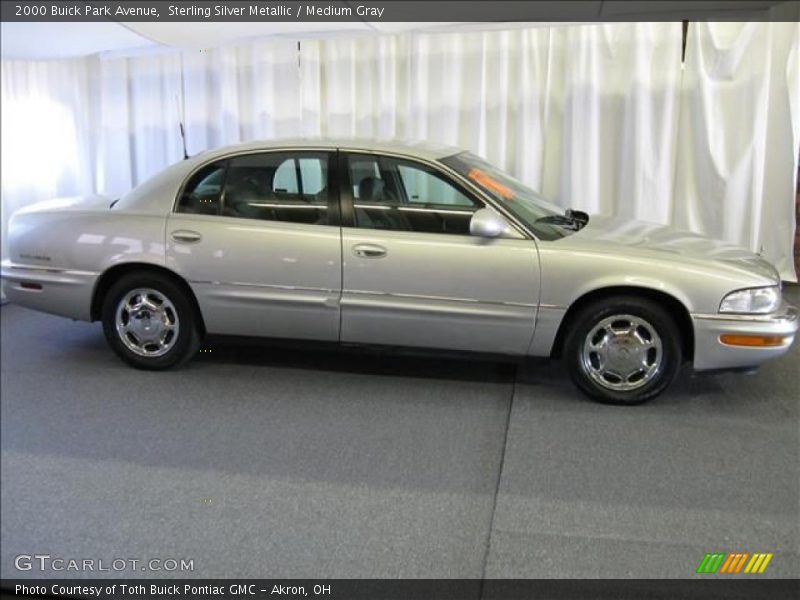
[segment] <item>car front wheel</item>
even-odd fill
[[[196,352],[199,342],[199,338],[193,306],[180,286],[166,276],[153,273],[133,273],[123,277],[112,286],[105,298],[102,310],[103,329],[106,339],[118,356],[131,365],[141,369],[160,370],[177,366],[189,360]]]
[[[565,343],[565,356],[570,375],[578,387],[595,400],[607,403],[631,405],[641,403],[658,395],[668,387],[678,372],[682,359],[680,333],[673,318],[661,305],[648,299],[632,297],[615,297],[591,304],[578,313]]]

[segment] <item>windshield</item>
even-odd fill
[[[441,162],[470,180],[531,229],[539,239],[552,240],[564,237],[580,228],[570,216],[565,216],[563,209],[544,199],[524,184],[479,157],[468,152],[464,152],[442,159]]]

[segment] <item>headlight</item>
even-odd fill
[[[719,312],[724,313],[749,313],[764,314],[769,313],[775,310],[780,306],[781,300],[781,296],[779,286],[766,287],[746,289],[735,291],[725,296],[722,301],[719,308]]]

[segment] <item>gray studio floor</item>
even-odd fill
[[[767,576],[800,576],[798,380],[799,349],[753,376],[729,375],[691,377],[685,372],[668,394],[643,407],[623,408],[591,404],[577,393],[556,363],[517,371],[514,365],[432,358],[402,358],[350,352],[318,352],[254,346],[214,346],[179,372],[145,373],[127,368],[107,349],[98,324],[76,323],[9,305],[2,306],[2,533],[0,576],[43,576],[13,569],[14,556],[39,553],[64,558],[193,558],[193,577],[690,577],[707,551],[774,552]],[[800,298],[796,287],[789,292],[796,304]]]

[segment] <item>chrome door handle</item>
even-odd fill
[[[195,231],[187,230],[176,230],[171,233],[172,239],[177,242],[188,243],[194,243],[200,241],[202,237],[201,234]]]
[[[358,244],[352,247],[352,251],[355,256],[363,258],[380,258],[386,256],[387,252],[386,248],[373,244]]]

